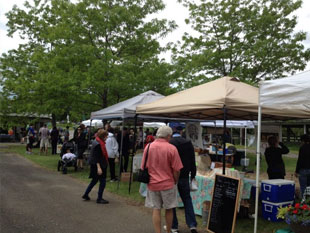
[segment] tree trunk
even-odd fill
[[[52,126],[55,127],[56,127],[56,116],[53,112],[52,114]]]
[[[108,90],[106,89],[105,88],[102,96],[102,107],[105,108],[108,106],[107,96],[108,94]]]

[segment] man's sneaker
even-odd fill
[[[89,196],[84,194],[82,197],[85,201],[89,201],[90,199],[90,197]]]
[[[104,199],[97,200],[99,199],[97,199],[96,203],[101,204],[107,204],[110,202]]]
[[[191,233],[198,233],[196,228],[191,228],[190,231],[191,229]]]
[[[179,233],[179,230],[177,229],[171,229],[171,233]],[[163,227],[163,228],[166,232],[167,230],[167,228],[165,224]]]

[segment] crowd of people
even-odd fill
[[[151,132],[147,130],[143,133],[143,127],[139,128],[136,139],[135,137],[134,130],[123,127],[122,131],[113,128],[107,123],[103,129],[98,129],[95,133],[90,133],[82,123],[75,131],[72,139],[76,145],[76,155],[69,151],[62,156],[77,157],[77,167],[83,170],[84,153],[87,148],[89,141],[91,141],[91,148],[88,160],[90,167],[90,172],[89,177],[91,180],[82,197],[86,201],[90,200],[89,194],[95,185],[99,182],[99,189],[96,202],[99,204],[107,204],[110,202],[102,197],[106,185],[107,171],[108,165],[110,173],[110,183],[119,180],[115,173],[115,164],[121,160],[120,168],[121,172],[127,172],[130,153],[134,153],[135,149],[144,149],[141,170],[147,155],[148,158],[146,164],[150,177],[145,205],[153,209],[152,219],[155,231],[157,233],[161,232],[161,209],[165,209],[165,216],[166,224],[164,227],[167,232],[178,232],[178,219],[176,214],[177,200],[177,193],[178,191],[184,205],[186,223],[192,233],[197,232],[197,223],[194,212],[190,192],[190,181],[196,178],[196,165],[194,148],[190,140],[186,140],[183,136],[183,128],[180,126],[173,129],[167,126],[163,126]],[[289,153],[289,149],[275,136],[268,137],[268,146],[265,151],[265,156],[268,167],[267,172],[269,179],[285,179],[286,174],[284,161],[281,155]],[[303,135],[301,138],[303,143],[300,148],[296,168],[295,174],[299,179],[301,195],[308,185],[310,186],[310,135]],[[50,138],[52,146],[52,154],[56,153],[56,146],[59,141],[59,131],[55,126],[50,132],[45,125],[38,132],[40,139],[40,153],[47,152],[48,144]],[[31,125],[27,130],[27,153],[31,153],[36,132]],[[65,143],[69,141],[69,130],[68,127],[64,137]]]
[[[39,130],[40,131],[35,130],[32,124],[29,125],[29,126],[24,129],[21,130],[21,143],[27,142],[26,143],[26,153],[28,154],[32,154],[32,151],[33,147],[39,147],[40,149],[40,154],[45,153],[47,156],[49,144],[50,145],[51,145],[52,150],[52,154],[57,154],[57,144],[62,144],[67,141],[69,140],[69,126],[67,126],[65,130],[64,130],[60,128],[59,129],[55,126],[50,130],[48,129],[46,124],[43,125]]]
[[[144,164],[146,153],[148,153],[148,159],[146,165],[150,175],[150,181],[148,185],[148,193],[145,201],[145,205],[153,209],[153,222],[154,228],[157,233],[161,232],[161,208],[165,209],[166,223],[165,228],[166,232],[178,232],[178,221],[175,208],[177,207],[177,192],[179,192],[185,208],[186,222],[192,233],[197,233],[197,222],[194,213],[190,191],[189,179],[195,179],[196,173],[195,152],[191,141],[185,139],[181,136],[182,128],[176,128],[174,133],[169,126],[162,126],[152,134],[147,131],[145,135],[139,134],[144,138],[145,144],[141,144],[139,137],[135,142],[131,129],[128,134],[128,129],[124,127],[122,134],[113,134],[114,130],[110,125],[106,125],[104,129],[100,129],[95,133],[95,137],[92,143],[89,160],[90,168],[90,172],[89,177],[91,180],[82,197],[86,201],[90,200],[89,194],[95,185],[99,182],[99,189],[96,202],[99,204],[107,204],[110,202],[102,197],[106,185],[107,167],[110,166],[110,171],[111,181],[116,179],[114,166],[115,160],[121,153],[123,156],[124,164],[120,165],[123,171],[127,171],[128,161],[128,157],[131,149],[136,149],[131,147],[149,147],[144,152],[142,164]],[[119,143],[123,149],[120,151]]]

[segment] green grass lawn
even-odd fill
[[[297,158],[295,158],[283,157],[283,158],[285,165],[286,173],[295,172],[296,165],[297,161]],[[248,170],[252,170],[256,171],[256,154],[252,153],[247,153],[247,159],[248,157],[250,159],[250,163],[248,169]],[[267,170],[267,165],[264,154],[261,157],[260,167],[260,171],[262,172],[266,172]],[[235,167],[239,170],[242,169],[239,167]]]
[[[25,153],[25,145],[11,144],[12,145],[7,144],[10,146],[0,149],[4,152],[9,153],[16,153],[49,170],[57,172],[57,164],[59,159],[59,155],[39,155],[39,150],[34,148],[32,156]],[[131,203],[137,205],[144,205],[144,199],[139,193],[139,189],[140,183],[133,181],[130,195],[128,192],[129,182],[120,182],[119,187],[117,182],[110,183],[109,172],[108,170],[108,176],[107,181],[106,190],[117,195],[124,197]],[[260,216],[258,223],[258,233],[269,233],[276,232],[277,229],[287,228],[287,224],[283,222],[276,223],[272,223],[263,219]],[[241,219],[237,218],[235,232],[238,233],[248,233],[253,232],[254,224],[254,219]],[[68,175],[75,178],[85,182],[85,189],[87,184],[90,180],[88,178],[89,173],[89,169],[86,165],[83,170],[75,172],[73,167],[68,168]],[[287,171],[294,171],[296,164],[296,159],[289,158],[285,158],[285,162]],[[255,154],[251,153],[248,153],[248,157],[250,158],[250,164],[249,169],[255,170]],[[181,224],[185,224],[183,208],[178,210],[179,221]],[[199,226],[198,230],[201,232],[206,232],[202,227],[202,220],[200,216],[196,217]],[[264,158],[262,158],[261,167],[261,171],[266,171],[266,164]],[[239,171],[242,167],[236,167]],[[118,171],[119,167],[116,166]]]

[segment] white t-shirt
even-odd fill
[[[119,154],[118,150],[119,146],[116,139],[115,138],[113,134],[109,132],[108,137],[106,140],[106,148],[108,155],[109,158],[113,158],[118,157]]]
[[[47,128],[43,127],[42,128],[41,127],[39,131],[41,138],[42,139],[47,139],[49,135],[49,130]]]
[[[72,153],[67,153],[63,155],[62,157],[63,161],[65,159],[73,160],[72,159],[76,158],[76,155]]]

